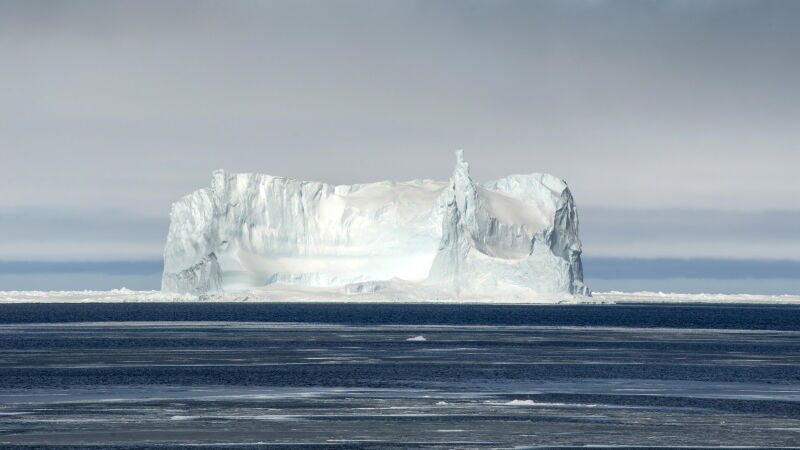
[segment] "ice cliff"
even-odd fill
[[[437,298],[530,297],[590,294],[582,280],[578,219],[573,199],[565,182],[549,174],[514,175],[483,184],[472,181],[462,151],[458,151],[456,168],[448,183],[429,180],[343,185],[301,181],[261,174],[232,174],[216,170],[210,187],[193,192],[173,204],[169,232],[164,253],[163,291],[198,294],[221,292],[273,291],[277,294],[288,290],[336,291],[344,295],[382,295],[394,299],[428,296]]]

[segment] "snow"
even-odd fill
[[[162,291],[195,294],[237,293],[275,296],[282,292],[290,299],[302,295],[377,297],[399,300],[432,299],[529,299],[590,294],[582,280],[581,248],[575,204],[565,182],[548,174],[515,175],[483,184],[472,181],[462,151],[457,152],[457,165],[449,182],[422,180],[345,185],[334,185],[252,173],[230,174],[220,170],[213,173],[211,187],[198,190],[173,204],[170,228],[164,253]]]
[[[614,304],[637,303],[696,303],[719,304],[800,304],[800,295],[707,294],[693,294],[650,292],[634,292],[630,293],[614,291],[594,293],[592,297],[575,296],[528,298],[465,298],[461,299],[447,298],[436,299],[426,298],[406,299],[399,301],[389,293],[376,293],[365,295],[349,295],[319,288],[300,288],[292,286],[288,288],[274,288],[245,294],[227,293],[202,295],[167,293],[159,291],[136,291],[123,288],[105,291],[0,291],[0,303],[73,303],[174,302],[295,302],[305,303],[326,302],[359,303],[401,303],[418,304],[422,303],[441,304]]]

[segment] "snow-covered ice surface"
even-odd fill
[[[530,298],[559,295],[587,295],[589,291],[583,282],[577,211],[567,183],[549,174],[512,175],[489,183],[477,183],[470,178],[469,167],[459,150],[455,169],[449,182],[422,180],[345,185],[333,185],[253,173],[233,174],[216,170],[210,186],[187,195],[172,205],[170,229],[165,247],[162,291],[194,294],[248,292],[277,285],[301,288],[326,288],[336,294],[389,292],[384,297],[413,300],[420,298],[459,299],[482,298]]]
[[[242,293],[226,293],[197,295],[191,294],[166,293],[159,291],[136,291],[124,288],[105,291],[0,291],[0,303],[84,303],[163,302],[287,302],[310,303],[339,303],[458,304],[613,304],[636,303],[683,303],[736,304],[800,304],[800,296],[796,295],[711,294],[694,294],[651,292],[595,292],[592,297],[574,296],[560,296],[529,298],[427,298],[423,295],[411,299],[405,296],[392,297],[392,292],[345,294],[322,289],[274,286],[268,289]]]
[[[653,292],[628,292],[613,291],[595,293],[593,298],[601,302],[616,303],[710,303],[755,304],[800,304],[800,295],[768,295],[746,294],[724,294],[702,293],[696,294]]]

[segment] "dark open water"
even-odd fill
[[[625,305],[547,306],[279,304],[152,304],[0,304],[0,445],[129,447],[204,444],[214,447],[267,443],[275,445],[362,448],[405,447],[447,448],[605,445],[620,446],[736,446],[789,447],[800,444],[800,306]]]

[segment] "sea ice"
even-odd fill
[[[247,294],[235,293],[223,293],[199,295],[183,293],[171,293],[159,291],[136,291],[123,288],[105,291],[0,291],[0,303],[63,303],[184,302],[195,302],[199,300],[211,302],[265,302],[274,301],[276,297],[283,301],[311,303],[325,302],[372,303],[384,303],[388,300],[398,300],[410,304],[429,303],[452,304],[590,304],[657,303],[757,304],[776,304],[795,305],[800,304],[800,296],[796,295],[707,294],[691,294],[648,292],[627,293],[614,291],[593,293],[593,297],[573,296],[567,297],[555,296],[551,297],[507,298],[486,297],[481,299],[467,298],[453,298],[409,297],[406,293],[393,299],[384,292],[372,294],[345,294],[327,289],[315,288],[300,289],[294,288],[281,291],[255,291]]]

